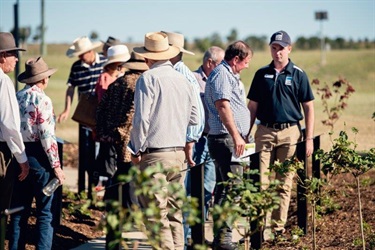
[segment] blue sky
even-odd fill
[[[240,40],[252,35],[259,36],[263,35],[270,37],[274,32],[282,29],[288,32],[293,39],[302,36],[308,37],[320,35],[321,23],[315,19],[314,12],[319,11],[328,11],[328,19],[322,23],[323,34],[331,38],[342,37],[346,39],[375,39],[375,0],[291,0],[287,1],[277,0],[137,0],[45,0],[45,21],[47,28],[45,36],[47,43],[70,43],[79,36],[90,35],[92,31],[98,32],[100,40],[105,40],[110,34],[124,42],[143,42],[145,33],[162,30],[183,33],[188,41],[193,41],[194,38],[202,38],[217,33],[224,38],[234,28],[238,31]],[[41,0],[18,0],[20,16],[19,27],[30,26],[34,31],[41,22]],[[17,0],[0,0],[0,31],[10,31],[14,25],[14,19],[13,6]]]

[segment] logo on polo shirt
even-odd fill
[[[286,77],[285,84],[286,85],[291,86],[292,84],[292,78],[293,77],[290,76]]]
[[[273,79],[274,76],[269,74],[265,74],[264,77],[264,78],[268,78]]]

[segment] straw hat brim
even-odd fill
[[[136,70],[145,71],[149,69],[149,68],[145,62],[129,62],[129,61],[125,63],[124,62],[123,67],[124,67],[131,70]]]
[[[180,51],[187,54],[194,55],[196,54],[192,52],[184,49],[185,48],[180,48]]]
[[[67,50],[66,55],[69,57],[75,57],[87,52],[91,50],[95,49],[99,47],[103,44],[101,41],[93,42],[91,46],[80,51],[76,51],[74,45],[73,45]]]
[[[141,56],[148,59],[155,60],[166,60],[170,59],[174,57],[180,53],[180,49],[174,46],[169,46],[168,50],[157,52],[147,50],[145,47],[137,47],[133,48],[133,51],[140,56]]]
[[[108,61],[104,63],[103,66],[104,67],[112,63],[121,62],[125,62],[129,60],[130,58],[130,54],[124,54],[126,55],[121,55],[116,58],[111,59],[107,60]]]
[[[53,74],[58,70],[54,68],[50,68],[46,71],[42,72],[39,74],[32,76],[27,75],[26,72],[26,71],[18,75],[17,79],[19,82],[26,83],[26,84],[35,83],[43,79],[52,75]]]

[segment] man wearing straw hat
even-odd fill
[[[181,74],[175,70],[169,59],[180,53],[180,49],[169,45],[167,34],[159,32],[145,34],[145,46],[134,48],[134,52],[145,58],[146,63],[150,69],[142,74],[137,81],[134,100],[135,110],[133,121],[133,128],[131,132],[131,145],[135,153],[132,157],[133,164],[139,164],[142,171],[160,162],[164,169],[171,170],[169,175],[162,173],[152,176],[157,180],[166,180],[166,186],[151,199],[143,195],[138,196],[141,206],[147,207],[150,201],[155,202],[160,209],[162,249],[174,249],[183,250],[184,244],[183,220],[181,205],[177,203],[174,195],[165,195],[162,190],[168,189],[168,185],[176,185],[180,186],[179,190],[184,190],[184,172],[175,172],[186,169],[184,148],[186,143],[186,133],[188,125],[196,125],[200,121],[197,112],[197,103],[194,94],[194,90],[188,80]]]
[[[16,47],[14,38],[12,34],[7,32],[0,32],[0,98],[1,102],[0,109],[0,178],[0,212],[3,212],[4,210],[9,208],[13,187],[14,180],[16,177],[16,163],[13,158],[15,158],[21,168],[21,172],[18,176],[18,180],[22,181],[26,178],[29,172],[29,167],[20,129],[20,120],[19,107],[17,101],[13,83],[7,74],[13,71],[18,61],[18,51],[24,51],[26,50]]]
[[[169,44],[178,47],[181,52],[174,57],[170,59],[170,60],[173,65],[174,69],[183,74],[193,87],[196,99],[197,99],[200,121],[197,125],[193,126],[189,126],[187,132],[187,142],[185,150],[186,157],[188,161],[188,165],[191,167],[196,166],[193,157],[193,149],[196,142],[198,142],[201,136],[204,129],[205,121],[205,117],[204,108],[200,96],[199,84],[197,80],[192,72],[184,63],[182,59],[184,53],[190,55],[194,55],[194,53],[185,49],[184,46],[184,36],[179,33],[161,31],[168,35]],[[190,188],[191,184],[190,171],[188,171],[186,175],[185,182],[185,186],[188,196],[190,196]],[[184,219],[184,226],[185,244],[188,244],[189,232],[189,226]],[[188,214],[184,214],[185,218]],[[200,164],[202,162],[197,162]]]
[[[67,83],[68,87],[66,92],[65,107],[64,111],[56,118],[58,122],[66,121],[69,115],[76,86],[78,89],[78,94],[79,96],[84,93],[91,93],[95,92],[95,88],[99,75],[102,73],[103,65],[107,60],[102,54],[99,54],[94,50],[102,45],[102,42],[96,42],[92,43],[88,37],[83,36],[78,38],[73,41],[73,45],[67,50],[66,55],[69,57],[79,57],[79,59],[73,63]],[[91,183],[91,169],[88,169],[87,166],[93,166],[95,157],[95,142],[94,142],[91,129],[87,128],[79,124],[79,168],[82,169],[88,170],[89,174],[89,186]],[[84,183],[85,176],[80,173],[85,173],[80,171],[79,178],[79,184]],[[84,181],[80,181],[82,177]],[[80,190],[82,187],[78,186]]]

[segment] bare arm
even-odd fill
[[[309,102],[302,103],[303,108],[305,116],[306,137],[306,156],[308,157],[312,155],[313,149],[313,144],[314,124],[314,106],[313,101],[309,101]]]
[[[66,95],[65,104],[65,108],[63,112],[57,117],[57,122],[62,122],[66,120],[67,120],[68,117],[70,112],[71,105],[74,95],[74,86],[70,86],[67,88]]]
[[[231,136],[232,136],[234,144],[234,151],[237,156],[239,156],[244,152],[245,144],[246,144],[244,140],[240,134],[239,133],[235,124],[233,114],[230,105],[229,101],[224,99],[222,99],[215,102],[215,106],[219,113],[222,122],[228,131]]]
[[[250,130],[249,134],[250,133],[253,126],[255,122],[257,113],[258,105],[258,103],[251,100],[250,100],[248,104],[248,109],[250,110],[251,120],[250,126]]]

